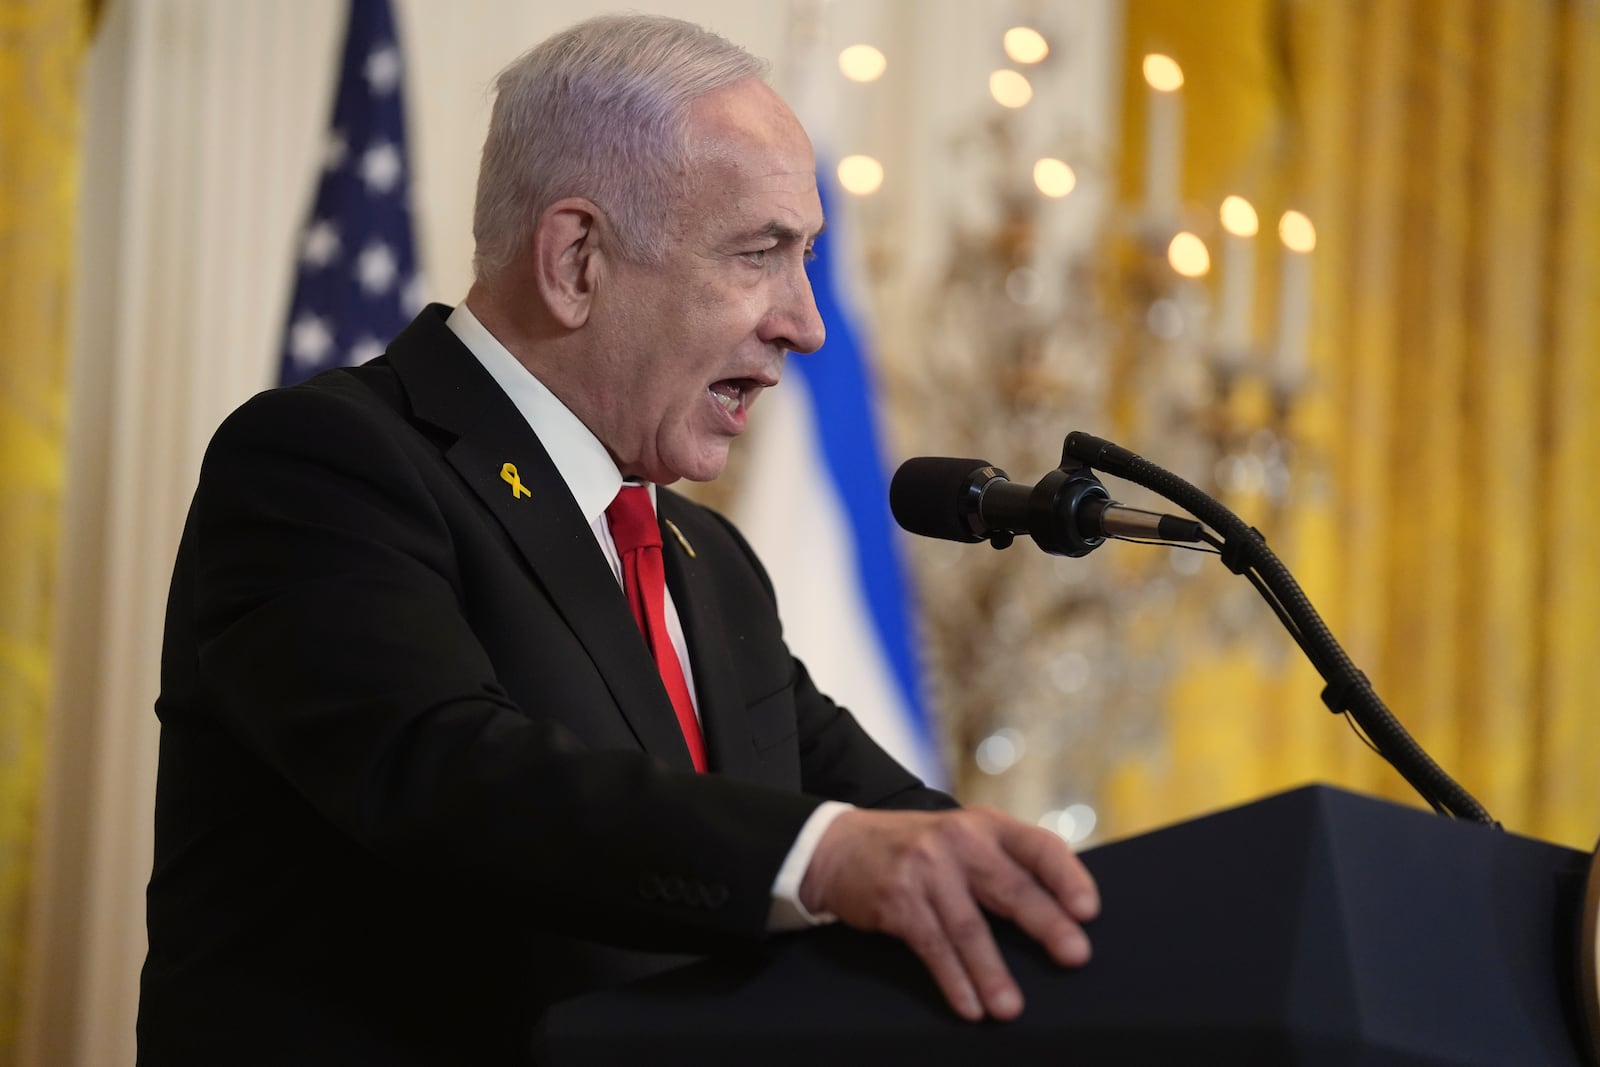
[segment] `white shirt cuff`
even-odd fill
[[[773,932],[791,931],[835,921],[835,916],[826,913],[812,914],[800,902],[800,887],[816,848],[827,829],[839,815],[852,809],[852,805],[835,801],[824,801],[812,814],[804,824],[776,876],[771,890],[772,900],[766,929]]]

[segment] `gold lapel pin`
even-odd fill
[[[505,462],[502,467],[500,474],[501,479],[510,485],[514,500],[523,497],[531,497],[531,490],[527,489],[521,481],[516,468],[511,462]]]
[[[693,548],[683,534],[672,520],[668,519],[663,519],[664,523],[669,530],[691,559],[696,558],[696,554]]]

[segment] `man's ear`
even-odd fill
[[[591,202],[580,198],[566,198],[548,207],[539,220],[533,240],[535,278],[540,294],[552,317],[566,329],[577,329],[587,321],[592,307],[596,283],[599,277],[601,218],[599,208]]]

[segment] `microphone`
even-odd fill
[[[906,460],[894,474],[890,488],[890,508],[900,526],[913,534],[970,543],[988,540],[996,549],[1008,547],[1017,534],[1027,534],[1047,553],[1072,557],[1084,556],[1112,536],[1190,542],[1203,540],[1198,521],[1131,508],[1112,501],[1101,482],[1087,466],[1058,467],[1032,487],[1011,482],[1004,470],[978,459],[919,457]]]

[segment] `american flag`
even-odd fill
[[[299,239],[294,293],[287,321],[280,371],[280,384],[294,384],[330,367],[358,364],[383,353],[386,343],[407,324],[421,304],[409,206],[400,47],[389,0],[351,0],[333,120],[325,143],[315,203]]]

